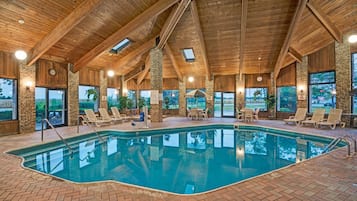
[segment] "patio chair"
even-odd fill
[[[297,126],[300,125],[301,121],[305,120],[306,115],[307,111],[307,108],[298,108],[294,116],[290,116],[288,119],[284,119],[284,121],[286,124],[291,123],[295,123]]]
[[[118,109],[117,107],[111,107],[111,111],[114,117],[114,118],[119,119],[123,120],[121,121],[128,120],[128,118],[125,114],[121,114]]]
[[[190,110],[188,108],[186,109],[187,113],[187,118],[192,118],[192,114]]]
[[[253,110],[251,109],[244,109],[244,121],[251,122],[253,121]]]
[[[327,120],[322,121],[318,123],[317,124],[318,128],[320,126],[328,126],[332,129],[335,129],[337,124],[339,124],[341,128],[344,128],[345,126],[345,122],[342,122],[341,119],[342,113],[342,109],[331,109],[329,114]]]
[[[106,120],[117,121],[123,120],[123,119],[119,117],[120,118],[113,116],[112,118],[108,113],[108,111],[104,108],[99,108],[99,112],[102,120]]]
[[[208,119],[208,108],[206,108],[201,114],[202,118],[206,120]]]
[[[253,113],[253,119],[258,120],[259,120],[259,116],[258,116],[260,109],[261,108],[257,108]]]
[[[91,109],[85,109],[84,111],[86,115],[87,121],[87,122],[91,124],[95,124],[98,128],[99,127],[104,124],[108,124],[112,122],[112,120],[111,119],[107,120],[109,119],[98,119],[95,114],[93,110]]]
[[[312,117],[309,117],[305,120],[301,122],[301,125],[304,126],[306,124],[311,124],[315,127],[317,127],[317,123],[323,121],[325,112],[325,109],[324,109],[318,108],[320,109],[316,109],[313,113]]]

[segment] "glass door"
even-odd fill
[[[65,123],[65,91],[63,90],[57,89],[55,90],[52,89],[48,90],[48,112],[47,110],[48,115],[48,119],[52,125],[57,126],[66,124]]]
[[[235,94],[232,92],[215,92],[214,95],[214,117],[234,117],[235,103]]]
[[[66,124],[66,111],[65,96],[66,98],[65,90],[59,89],[49,89],[40,87],[36,87],[35,92],[36,117],[36,130],[41,130],[42,124],[41,120],[45,118],[49,120],[52,125],[57,126],[62,126]],[[46,123],[45,128],[48,128],[48,125]]]

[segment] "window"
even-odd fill
[[[128,106],[127,104],[128,109],[135,109],[136,107],[136,91],[134,90],[128,90],[127,96],[128,98]]]
[[[163,109],[179,109],[179,90],[163,90]]]
[[[192,48],[187,48],[183,49],[183,54],[186,62],[194,62],[195,60],[195,56]]]
[[[17,119],[17,80],[11,79],[0,78],[0,121],[13,120]]]
[[[295,112],[296,110],[297,99],[296,98],[297,96],[296,91],[296,87],[294,86],[285,86],[283,87],[278,87],[277,90],[277,111],[282,112]]]
[[[330,109],[336,107],[335,86],[335,74],[334,70],[329,72],[313,73],[309,75],[309,112],[313,112],[314,110],[318,108],[322,108],[326,110],[326,113],[329,113]]]
[[[107,99],[108,109],[110,109],[112,107],[118,107],[119,109],[119,96],[118,89],[112,88],[107,88]]]
[[[147,107],[150,108],[150,101],[151,91],[149,90],[141,90],[140,93],[140,99],[141,97],[144,101],[145,106],[149,106]],[[140,103],[140,100],[139,101]]]
[[[79,111],[82,115],[83,114],[85,109],[93,109],[96,113],[98,110],[98,102],[99,92],[98,87],[90,86],[86,86],[80,85],[79,88]]]
[[[267,88],[246,88],[245,91],[245,107],[247,108],[254,109],[259,108],[261,112],[262,111],[267,111],[267,105],[265,99],[266,101],[267,96],[267,92],[268,92]]]
[[[357,53],[354,53],[351,55],[352,59],[352,89],[353,89],[357,88]],[[357,113],[357,96],[355,95],[351,98],[353,98],[352,107],[353,107],[352,110],[353,113]]]
[[[113,53],[117,54],[131,43],[131,42],[132,41],[127,38],[126,38],[121,41],[110,50],[111,53]]]
[[[206,101],[205,97],[198,97],[196,98],[186,98],[187,108],[189,109],[194,108],[205,109],[206,107]],[[190,89],[186,90],[186,92],[187,93],[193,90],[194,89]],[[205,92],[205,89],[200,89],[200,90]]]

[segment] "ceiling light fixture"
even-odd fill
[[[261,63],[261,57],[258,57],[259,65],[259,75],[257,77],[257,81],[260,82],[263,80],[263,79],[260,73]]]
[[[190,76],[189,78],[188,76],[188,81],[192,83],[194,81],[194,77]]]
[[[15,57],[19,60],[23,60],[27,58],[27,53],[23,50],[17,50],[15,53]]]
[[[18,20],[19,25],[20,24],[24,24],[25,22],[25,20],[21,18],[19,19]]]
[[[356,43],[357,41],[357,35],[355,34],[351,35],[350,35],[348,39],[349,43]]]
[[[109,77],[113,77],[115,73],[114,72],[113,70],[109,70],[108,72],[107,70],[107,74]]]

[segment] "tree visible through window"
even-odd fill
[[[17,84],[17,80],[11,79],[0,78],[0,121],[11,120],[17,119],[17,92],[16,88]]]
[[[261,112],[262,111],[267,111],[267,107],[265,99],[266,101],[268,91],[267,88],[246,88],[245,91],[245,107],[247,108],[254,109],[259,108]]]
[[[357,53],[354,53],[350,56],[352,56],[352,89],[353,89],[357,88]],[[353,106],[352,111],[353,113],[357,113],[357,96],[353,96],[352,108]]]
[[[320,108],[325,109],[327,114],[330,110],[332,108],[336,108],[336,100],[335,93],[336,95],[335,84],[335,74],[334,70],[329,72],[313,73],[309,75],[309,112],[313,112],[315,109]]]
[[[165,108],[168,107],[168,109],[179,109],[179,91],[177,90],[163,90],[163,109],[167,109]],[[165,105],[165,100],[168,100],[168,106]]]
[[[96,113],[98,110],[98,102],[99,92],[98,87],[90,86],[85,86],[81,85],[80,84],[78,94],[79,92],[79,111],[82,115],[83,114],[85,109],[93,109]]]
[[[296,87],[294,86],[286,86],[282,87],[278,87],[277,90],[277,111],[282,112],[295,112],[296,110],[296,106],[297,102],[296,97]]]
[[[107,88],[107,99],[108,109],[110,109],[112,107],[118,107],[119,109],[119,96],[118,89],[112,88]]]

